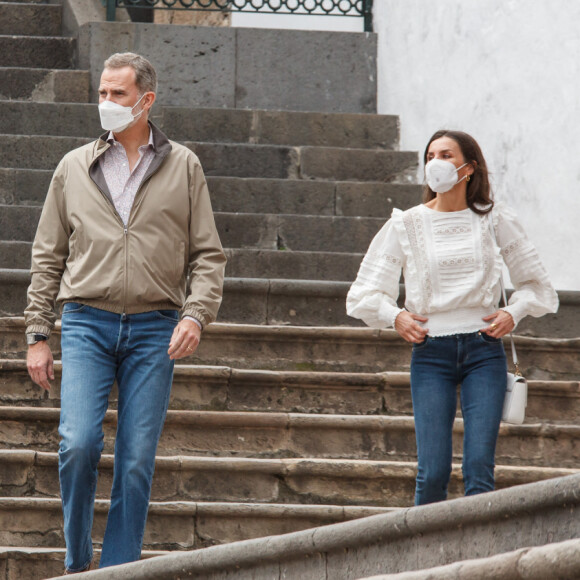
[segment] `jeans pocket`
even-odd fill
[[[496,338],[485,333],[479,331],[478,336],[479,336],[481,341],[487,344],[499,344],[503,343],[501,338]]]
[[[430,342],[431,338],[429,335],[426,335],[423,341],[419,343],[413,343],[413,350],[420,350],[426,347],[429,342]]]
[[[167,321],[174,323],[174,324],[178,322],[179,318],[179,312],[176,310],[159,310],[155,311],[156,318]]]
[[[63,305],[62,311],[62,315],[81,312],[87,308],[88,307],[84,304],[73,302],[68,302]]]

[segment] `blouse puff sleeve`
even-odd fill
[[[511,281],[515,289],[510,298],[507,307],[500,308],[511,315],[516,325],[527,315],[538,317],[548,313],[556,313],[559,304],[558,297],[549,279],[546,271],[535,248],[528,239],[513,210],[502,203],[496,203],[493,213],[494,226],[502,257],[508,269]]]
[[[370,327],[379,328],[392,327],[398,314],[405,309],[397,307],[397,300],[399,293],[399,283],[401,272],[405,259],[398,237],[397,231],[393,224],[393,219],[400,219],[403,213],[399,210],[394,210],[391,218],[382,228],[373,239],[359,269],[357,276],[348,293],[346,303],[347,314],[352,317],[360,319]]]

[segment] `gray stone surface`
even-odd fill
[[[209,326],[204,334],[204,339],[195,355],[184,360],[189,364],[227,365],[238,368],[252,368],[278,370],[363,372],[409,371],[410,348],[393,330],[380,331],[366,328],[250,325],[217,323]],[[580,339],[554,339],[523,337],[515,336],[522,371],[529,380],[554,380],[571,381],[569,388],[571,397],[576,398],[577,383],[580,372]],[[25,358],[25,349],[23,318],[0,318],[0,350],[5,358]],[[60,355],[58,338],[60,329],[57,325],[52,343],[57,359]],[[6,275],[17,281],[21,273],[7,271]]]
[[[29,100],[47,102],[65,102],[69,103],[76,102],[82,103],[87,101],[89,97],[89,77],[87,71],[65,70],[52,70],[48,69],[3,67],[0,71],[0,99],[9,99]]]
[[[230,277],[248,277],[280,279],[353,281],[356,276],[362,258],[362,254],[349,254],[333,252],[305,252],[276,250],[226,249],[228,260],[226,267],[226,275]]]
[[[288,577],[319,580],[321,576],[321,564],[316,554],[323,555],[322,573],[334,580],[362,578],[381,573],[394,573],[479,557],[483,545],[487,555],[509,552],[523,547],[554,543],[576,538],[580,533],[580,520],[578,513],[580,474],[564,478],[517,487],[493,493],[405,510],[332,526],[277,537],[251,541],[184,554],[173,554],[143,563],[128,564],[113,570],[101,570],[84,577],[104,580],[108,578],[137,580],[152,579],[164,580],[191,577],[201,580],[217,580],[229,573],[242,571],[248,578],[271,578],[257,573],[268,563],[282,565]]]
[[[58,5],[40,6],[33,3],[18,6],[11,3],[0,3],[0,35],[17,35],[58,36],[61,32],[62,7]]]
[[[0,67],[14,67],[56,69],[68,69],[73,68],[74,59],[75,39],[70,38],[15,36],[0,36]]]
[[[385,151],[339,148],[323,148],[301,147],[300,152],[300,174],[303,179],[327,179],[339,181],[395,181],[411,183],[415,178],[418,162],[417,154],[411,152]]]
[[[160,71],[159,101],[166,105],[185,106],[278,109],[308,111],[376,113],[376,37],[371,34],[328,32],[303,32],[257,29],[194,27],[124,23],[89,22],[79,28],[79,67],[91,70],[91,91],[95,94],[103,62],[112,52],[133,50],[151,59]],[[345,81],[350,88],[344,91]]]
[[[359,580],[487,580],[491,578],[495,580],[575,580],[580,577],[580,539],[570,540],[533,548],[526,548],[486,558],[462,561],[444,566],[417,571],[405,572],[397,574],[382,574],[378,576],[369,577]]]
[[[398,120],[395,116],[363,114],[339,114],[254,110],[165,107],[161,101],[155,108],[151,118],[172,140],[185,141],[235,143],[250,143],[254,144],[382,149],[396,150],[398,141]],[[96,104],[56,104],[17,101],[13,102],[0,102],[1,133],[93,137],[102,133]]]
[[[0,168],[0,204],[5,205],[21,205],[19,206],[31,205],[40,206],[44,201],[50,182],[52,175],[51,170],[29,170],[4,168]]]
[[[164,104],[209,107],[235,107],[233,88],[235,84],[235,31],[228,28],[194,27],[128,23],[89,22],[79,28],[79,66],[91,70],[91,96],[95,100],[104,60],[114,52],[134,51],[151,60],[159,74],[158,101]]]
[[[206,143],[187,142],[183,143],[198,155],[207,175],[301,179],[347,180],[356,179],[363,181],[391,181],[396,178],[402,178],[418,163],[416,154],[400,152],[358,149],[316,148],[307,147],[303,148],[269,145]],[[0,157],[5,168],[54,169],[62,157],[69,151],[86,143],[92,139],[77,137],[34,135],[5,135],[0,144]],[[342,165],[348,160],[349,168]]]
[[[240,28],[237,32],[237,44],[239,48],[236,54],[236,106],[240,108],[287,109],[315,111],[350,112],[376,112],[376,37],[372,34],[366,34],[277,30],[256,30]]]
[[[364,114],[340,114],[282,111],[227,109],[212,109],[176,107],[160,107],[158,114],[157,121],[174,140],[184,140],[234,142],[249,142],[259,144],[276,144],[305,146],[396,149],[398,142],[398,120],[395,116]]]
[[[36,232],[39,218],[40,218],[41,208],[37,206],[0,205],[0,232],[2,232],[2,240],[1,244],[5,241],[32,241]]]
[[[29,270],[31,261],[31,242],[9,241],[0,241],[0,269],[25,269],[25,271]]]
[[[222,243],[226,248],[250,248],[254,249],[319,252],[364,253],[372,239],[384,223],[384,219],[351,217],[283,215],[242,213],[216,213],[216,222]],[[22,236],[27,235],[25,231]]]
[[[377,373],[314,372],[308,371],[273,371],[200,366],[178,365],[175,372],[171,403],[171,409],[182,410],[241,411],[323,413],[378,415],[412,415],[408,373],[395,372]],[[570,425],[577,424],[580,418],[580,383],[576,381],[553,381],[531,380],[529,384],[528,403],[526,411],[526,424],[533,425],[532,430],[544,432],[544,436],[549,436],[548,430],[538,427],[539,423]],[[49,398],[29,380],[24,361],[15,359],[0,360],[0,382],[2,386],[0,401],[3,405],[56,407],[59,403],[59,366],[57,361],[57,378]],[[115,390],[110,399],[111,409],[116,407]],[[58,346],[53,339],[52,346],[58,355]],[[545,460],[541,453],[538,461]],[[563,440],[571,440],[565,434]]]

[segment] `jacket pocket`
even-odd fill
[[[185,242],[182,240],[176,240],[175,245],[175,274],[178,280],[184,275],[185,270],[186,266],[185,255]]]

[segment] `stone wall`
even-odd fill
[[[166,105],[336,112],[371,113],[376,111],[376,35],[368,33],[313,32],[219,27],[200,27],[153,24],[90,22],[79,27],[79,66],[91,70],[91,96],[95,100],[102,64],[112,52],[133,51],[142,54],[151,60],[159,72],[159,102]]]
[[[556,287],[560,290],[580,290],[580,274],[576,235],[580,210],[579,180],[580,170],[580,134],[577,128],[580,123],[580,102],[576,80],[580,72],[580,37],[577,30],[580,13],[580,4],[575,2],[555,3],[544,1],[506,0],[449,0],[442,2],[427,0],[383,0],[374,3],[374,29],[379,39],[379,113],[399,115],[401,120],[401,149],[422,151],[429,137],[441,127],[455,128],[469,132],[479,141],[490,167],[497,199],[506,200],[517,212],[526,230],[538,249]]]

